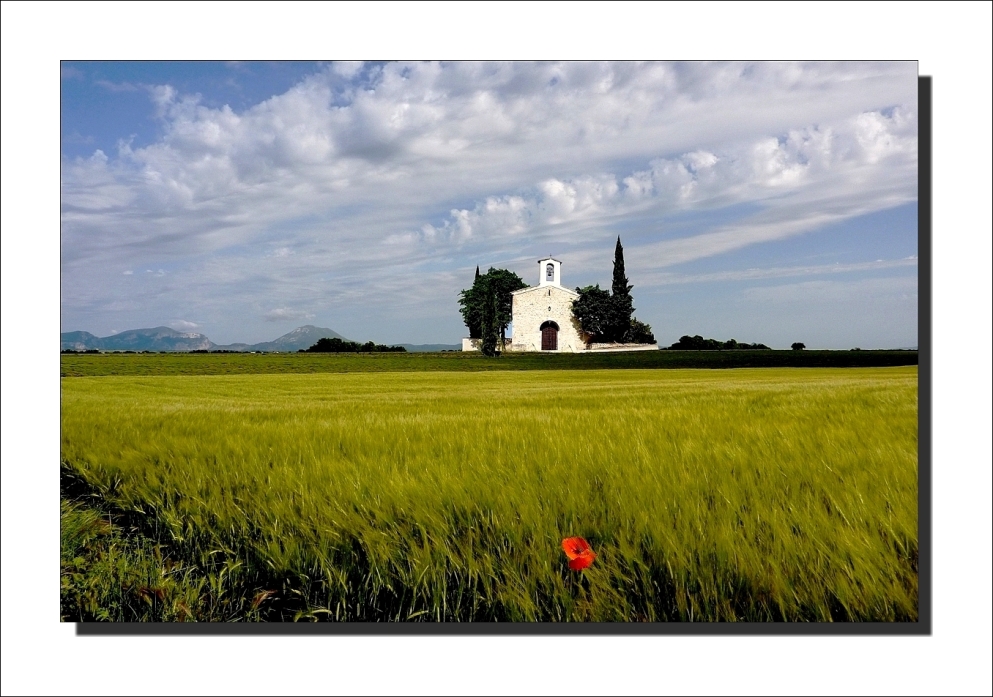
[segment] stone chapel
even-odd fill
[[[506,343],[506,351],[583,352],[587,348],[579,322],[572,315],[572,302],[579,297],[578,293],[561,285],[561,261],[548,257],[538,261],[539,271],[539,284],[512,293],[512,336]],[[480,350],[480,339],[463,338],[462,351]]]
[[[579,297],[578,293],[561,285],[561,261],[548,257],[538,261],[539,271],[539,285],[515,291],[512,295],[512,340],[507,349],[514,351],[582,352],[587,348],[579,323],[572,315],[572,302]]]
[[[580,294],[561,285],[561,261],[549,256],[538,261],[539,271],[539,284],[512,292],[512,337],[506,342],[505,351],[526,352],[567,352],[571,353],[658,350],[657,343],[634,344],[630,343],[587,343],[587,338],[572,313],[573,303]],[[480,349],[481,339],[463,338],[462,351],[475,351]]]

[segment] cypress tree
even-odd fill
[[[613,265],[613,271],[611,305],[611,316],[609,324],[609,339],[613,341],[623,341],[631,326],[631,319],[634,311],[633,300],[630,292],[633,286],[629,284],[626,276],[621,242],[618,236],[615,248],[615,255]]]
[[[461,291],[459,300],[460,310],[469,332],[470,338],[477,339],[482,338],[482,304],[485,298],[485,279],[481,281],[481,276],[477,265],[473,284],[470,289]]]
[[[498,356],[505,347],[505,341],[503,333],[503,329],[501,323],[500,296],[494,288],[491,301],[492,315],[492,330],[494,349],[493,354]],[[499,342],[500,351],[496,351]]]
[[[481,350],[484,355],[489,356],[495,356],[498,338],[498,300],[492,287],[488,285],[486,289],[486,294],[482,306],[482,335]]]

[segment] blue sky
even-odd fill
[[[61,330],[86,330],[102,336],[130,328],[164,325],[207,334],[216,343],[267,341],[305,323],[329,327],[351,338],[386,343],[456,343],[464,333],[456,295],[470,284],[475,266],[508,268],[535,284],[538,257],[551,253],[563,261],[564,285],[610,284],[614,238],[621,235],[638,318],[650,324],[663,345],[686,333],[787,347],[796,340],[819,348],[885,348],[917,345],[917,63],[554,63],[62,62]]]

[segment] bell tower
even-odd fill
[[[549,256],[538,261],[539,269],[539,286],[561,286],[561,261],[555,259]]]

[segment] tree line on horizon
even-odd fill
[[[384,345],[369,341],[363,344],[357,342],[344,340],[337,337],[331,338],[321,338],[313,345],[306,349],[299,349],[297,353],[389,353],[394,352],[399,353],[406,352],[406,347],[398,345]]]
[[[713,339],[706,339],[699,335],[692,336],[684,335],[676,342],[665,349],[668,350],[759,350],[773,350],[765,344],[759,343],[740,343],[733,339],[726,341],[721,341]]]

